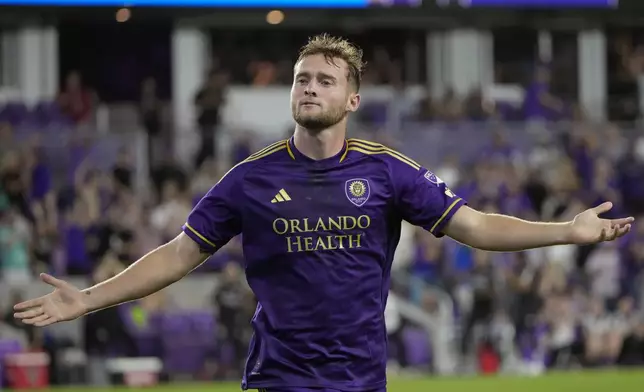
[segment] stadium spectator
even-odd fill
[[[525,118],[529,120],[537,119],[538,120],[556,120],[562,117],[566,108],[563,101],[551,93],[550,88],[550,81],[551,79],[550,70],[547,64],[538,64],[535,68],[534,77],[527,89],[524,104]]]
[[[2,323],[4,323],[4,326],[8,327],[14,330],[14,332],[24,334],[25,341],[24,342],[24,347],[33,346],[36,341],[36,337],[37,331],[33,326],[26,325],[22,323],[17,322],[13,316],[13,312],[10,307],[3,311]],[[9,294],[10,300],[9,304],[17,300],[18,301],[23,300],[24,297],[19,289],[13,289]]]
[[[606,152],[606,156],[613,164],[619,162],[620,159],[627,154],[629,147],[629,140],[625,137],[621,128],[614,124],[608,124],[603,132],[602,143]]]
[[[393,362],[393,370],[407,368],[407,357],[406,348],[403,336],[404,331],[403,326],[403,321],[399,311],[396,297],[390,295],[384,312],[385,321],[387,332],[388,342],[395,354],[395,362]]]
[[[608,95],[612,98],[608,105],[609,118],[612,120],[623,121],[632,121],[640,117],[638,90],[639,88],[637,78],[642,72],[642,51],[635,48],[633,37],[625,33],[619,33],[609,41],[607,58],[608,74]]]
[[[94,95],[83,83],[81,75],[78,71],[72,71],[66,76],[64,88],[61,92],[58,98],[58,103],[63,113],[70,117],[76,124],[81,125],[87,124],[92,119],[95,101]]]
[[[375,46],[373,49],[372,55],[369,62],[370,66],[365,70],[365,74],[363,77],[363,83],[368,84],[381,85],[390,83],[392,78],[396,76],[396,61],[385,47],[381,46]]]
[[[644,137],[639,136],[631,145],[629,149],[623,157],[619,160],[616,172],[618,184],[621,194],[625,209],[637,215],[644,213],[644,203],[640,203],[644,198]]]
[[[614,246],[601,246],[596,248],[589,256],[585,266],[585,271],[589,279],[590,290],[590,295],[599,300],[601,300],[611,308],[614,308],[616,301],[620,294],[620,259],[619,250],[615,244],[611,244]]]
[[[229,159],[231,164],[236,164],[242,161],[250,156],[253,152],[253,137],[252,132],[244,131],[240,131],[235,133],[231,156]]]
[[[458,96],[456,92],[453,88],[448,88],[444,94],[438,105],[438,112],[439,118],[445,121],[453,121],[462,120],[464,113],[464,109],[462,100]]]
[[[635,234],[625,243],[620,252],[621,256],[621,262],[620,266],[621,270],[621,285],[622,291],[628,295],[633,296],[641,306],[644,296],[643,281],[644,283],[644,229],[638,227]]]
[[[141,123],[147,135],[148,159],[148,166],[151,170],[154,166],[157,159],[162,153],[162,147],[161,138],[163,130],[162,123],[162,103],[158,95],[156,80],[153,78],[146,78],[142,84],[141,91],[141,95],[139,105],[139,111]]]
[[[168,181],[173,181],[179,184],[180,188],[187,187],[188,183],[187,174],[183,167],[174,160],[172,156],[166,155],[153,169],[151,178],[155,197],[154,204],[158,203],[161,199],[162,191],[164,184]]]
[[[123,191],[127,191],[132,190],[133,184],[133,166],[131,154],[129,153],[128,149],[123,147],[118,153],[116,161],[112,167],[112,174],[113,186],[116,188],[114,192],[120,193]]]
[[[246,349],[244,336],[245,326],[249,320],[243,318],[249,290],[241,283],[241,271],[237,262],[228,262],[224,268],[223,276],[223,280],[214,295],[214,301],[217,313],[217,319],[221,324],[222,328],[221,345],[221,349],[232,348],[232,358],[229,363],[230,367],[223,372],[229,377],[238,377],[243,367],[243,363],[245,359]]]
[[[100,233],[98,228],[93,227],[94,221],[91,216],[87,204],[81,200],[77,198],[65,213],[64,235],[66,260],[65,267],[65,273],[72,275],[85,275],[92,271],[93,265],[93,256],[100,252],[99,248],[103,245],[104,241],[101,241],[98,237]]]
[[[435,120],[437,117],[438,109],[437,105],[432,97],[430,92],[428,90],[422,99],[418,102],[414,118],[418,121],[423,121],[423,122]]]
[[[251,61],[248,66],[247,72],[250,76],[252,81],[252,85],[258,87],[263,87],[271,85],[277,82],[277,71],[276,64],[270,61]]]
[[[196,157],[195,163],[195,167],[200,167],[203,162],[208,158],[216,158],[217,148],[216,142],[217,138],[217,129],[221,122],[221,110],[226,101],[226,91],[228,79],[227,74],[220,70],[213,70],[208,75],[207,81],[204,85],[197,93],[194,100],[198,113],[198,124],[201,138],[200,149]]]
[[[32,229],[34,233],[33,240],[33,256],[38,263],[49,266],[57,237],[59,216],[56,205],[56,194],[53,182],[53,175],[51,169],[45,160],[43,147],[41,138],[37,136],[26,145],[22,155],[25,175],[29,193],[29,201],[34,220]]]
[[[14,286],[20,285],[29,282],[32,278],[30,258],[30,244],[32,237],[31,228],[27,220],[19,214],[15,208],[10,207],[6,207],[0,211],[0,251],[1,273],[3,284]]]
[[[167,180],[164,184],[162,190],[160,204],[155,207],[152,212],[151,219],[152,226],[161,236],[164,241],[175,236],[177,224],[182,224],[192,207],[190,200],[188,199],[184,189],[180,189],[180,184],[172,180]]]
[[[596,366],[601,365],[607,361],[611,363],[617,359],[621,348],[621,341],[617,339],[612,330],[612,320],[609,313],[606,310],[605,302],[601,299],[593,298],[590,303],[590,307],[587,314],[584,318],[583,322],[585,343],[584,342],[586,363],[591,366]]]
[[[573,310],[573,306],[571,297],[561,292],[553,295],[547,299],[545,311],[548,325],[549,332],[547,338],[547,362],[546,366],[550,368],[569,368],[574,361],[579,362],[583,354],[583,347],[577,337],[577,331],[578,323],[577,316]]]
[[[194,206],[207,192],[212,186],[221,176],[219,167],[214,159],[210,158],[203,162],[201,166],[193,177],[190,186],[190,191],[192,198],[192,205]]]
[[[29,179],[25,178],[28,174],[22,168],[23,160],[18,149],[14,149],[4,155],[2,162],[0,162],[0,191],[2,194],[0,202],[16,210],[27,220],[32,221],[33,217],[29,199],[28,183]]]
[[[495,311],[497,294],[496,281],[494,267],[491,260],[492,256],[489,252],[474,250],[473,255],[474,266],[466,278],[472,294],[472,305],[468,315],[465,317],[464,328],[461,343],[461,353],[465,355],[471,351],[474,334],[474,328],[477,326],[487,328]]]
[[[83,327],[85,339],[85,351],[90,358],[104,358],[122,355],[135,357],[137,353],[136,345],[131,335],[126,329],[122,314],[118,307],[114,307],[103,311],[94,313],[89,315],[83,319]],[[92,273],[92,278],[94,282],[101,282],[115,275],[124,268],[117,262],[112,260],[103,263]]]
[[[494,102],[484,98],[482,91],[479,88],[471,92],[465,99],[463,105],[468,119],[475,121],[485,121],[494,117],[495,113],[495,109]]]
[[[433,285],[441,285],[447,276],[447,270],[444,247],[442,242],[424,231],[416,230],[415,243],[416,252],[409,267],[412,275],[416,279],[420,280],[421,285],[419,288],[428,284]],[[414,296],[419,302],[422,290],[418,290]]]
[[[508,285],[509,296],[512,300],[508,305],[511,311],[516,337],[520,338],[533,327],[536,323],[537,316],[542,308],[543,300],[538,290],[541,275],[540,260],[531,260],[526,252],[522,252],[512,262],[505,275],[506,284]]]
[[[399,241],[399,245],[396,250],[392,264],[392,271],[402,270],[406,271],[409,266],[413,261],[415,253],[416,233],[416,228],[412,225],[405,221],[403,221],[401,229],[401,236]]]
[[[641,341],[639,333],[644,322],[642,314],[638,313],[635,307],[635,300],[631,297],[621,297],[617,305],[617,308],[613,315],[614,330],[615,338],[619,338],[622,341],[620,353],[617,363],[626,365],[631,364],[638,360],[642,360],[642,353]]]
[[[0,161],[4,159],[5,154],[11,151],[15,148],[14,141],[14,133],[13,128],[10,122],[0,121]]]

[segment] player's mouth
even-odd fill
[[[300,102],[300,106],[320,106],[320,105],[314,102],[310,101],[305,101],[301,103]]]

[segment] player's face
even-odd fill
[[[344,60],[335,58],[333,62],[329,61],[322,55],[315,55],[306,57],[296,64],[294,71],[294,81],[291,92],[291,106],[294,119],[301,126],[309,130],[320,131],[336,124],[344,119],[349,112],[356,111],[359,105],[360,98],[348,80],[349,73],[347,64]]]

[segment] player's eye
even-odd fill
[[[308,84],[308,80],[304,78],[298,78],[296,81],[297,84],[304,85]]]
[[[322,80],[321,83],[323,86],[328,86],[332,85],[332,82],[329,80]]]

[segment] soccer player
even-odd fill
[[[294,79],[291,91],[291,110],[297,125],[292,138],[265,147],[231,169],[194,208],[177,238],[149,253],[116,277],[82,291],[50,275],[42,275],[42,280],[54,287],[53,293],[15,305],[16,317],[28,324],[42,326],[73,319],[110,306],[145,297],[181,279],[238,234],[242,234],[246,277],[259,302],[252,324],[254,331],[241,387],[283,392],[385,391],[386,339],[384,312],[388,294],[392,259],[399,237],[402,219],[422,227],[438,237],[447,235],[464,244],[489,251],[513,251],[560,244],[585,244],[612,240],[629,232],[633,218],[606,220],[598,216],[612,208],[609,202],[578,214],[573,221],[561,223],[530,222],[503,215],[481,213],[469,207],[435,175],[411,159],[381,144],[346,138],[347,116],[358,109],[360,102],[359,88],[363,69],[362,51],[343,39],[322,35],[312,38],[301,51],[294,68]]]

